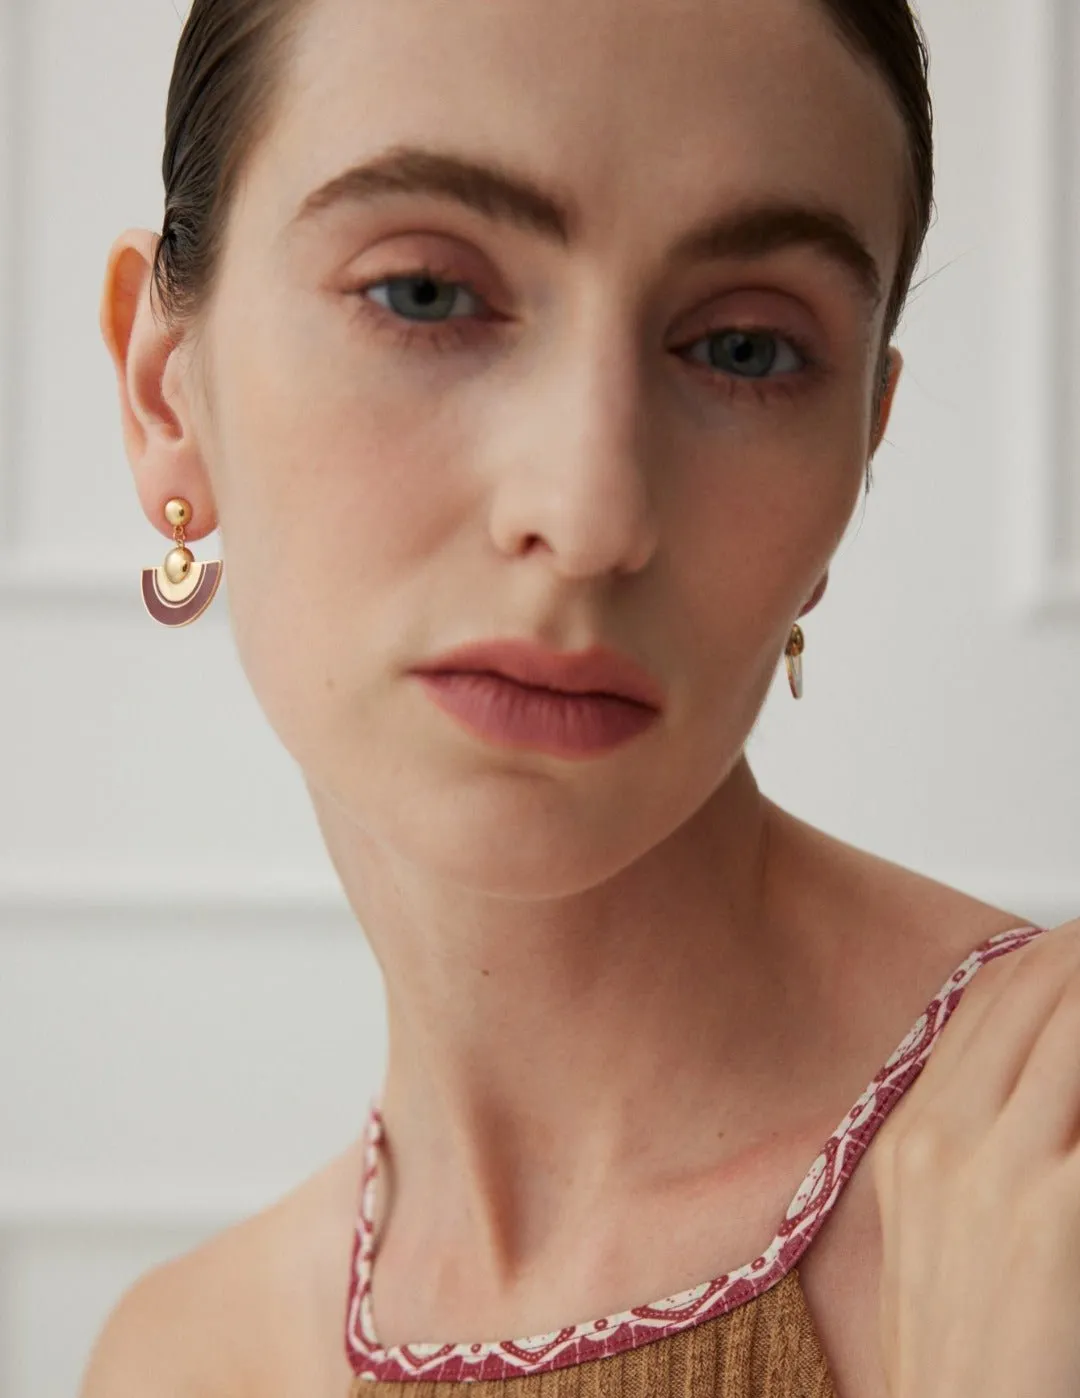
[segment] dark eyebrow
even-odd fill
[[[568,247],[580,238],[583,221],[577,201],[569,193],[542,188],[531,179],[495,165],[423,147],[398,145],[370,161],[348,169],[307,196],[289,225],[290,229],[341,203],[361,203],[391,193],[424,194],[455,201],[492,220],[510,223]],[[761,256],[796,244],[817,248],[849,275],[872,315],[884,296],[881,275],[873,255],[845,215],[834,209],[791,200],[774,199],[747,205],[701,223],[682,235],[672,250],[672,260],[680,263]]]

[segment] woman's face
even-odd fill
[[[715,793],[738,759],[774,674],[792,623],[819,583],[850,518],[877,435],[871,416],[876,355],[900,242],[906,136],[881,77],[852,57],[812,0],[421,0],[315,0],[273,133],[253,157],[232,214],[219,284],[185,396],[199,468],[206,470],[226,548],[229,605],[242,664],[271,723],[303,771],[321,814],[352,823],[419,865],[480,890],[550,892],[598,882],[668,837]],[[473,739],[435,706],[408,669],[463,641],[528,636],[567,651],[600,642],[630,653],[658,679],[665,713],[642,737],[601,757],[575,762]],[[565,238],[539,198],[514,204],[472,181],[488,212],[421,190],[342,198],[298,218],[306,197],[342,172],[408,145],[491,166],[549,192],[567,206]],[[869,254],[862,272],[827,242],[797,242],[747,254],[679,254],[684,235],[708,222],[783,203],[839,214]],[[884,295],[875,305],[866,275],[875,263]],[[390,282],[428,269],[438,280]]]

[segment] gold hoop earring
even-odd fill
[[[803,677],[802,656],[805,646],[805,641],[801,626],[794,624],[785,651],[785,657],[789,683],[793,697],[800,700],[803,695]]]
[[[173,527],[174,548],[169,552],[161,566],[144,569],[142,575],[142,596],[147,613],[158,623],[171,627],[188,625],[200,617],[213,600],[222,579],[223,561],[197,562],[185,543],[185,527],[192,519],[192,508],[189,502],[181,498],[173,498],[164,506],[166,521]]]

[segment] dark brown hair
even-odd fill
[[[164,309],[167,324],[177,334],[199,322],[213,293],[229,213],[246,161],[273,125],[295,39],[311,0],[194,0],[180,39],[168,96],[163,167],[165,210],[162,237],[155,254],[152,284]],[[854,56],[873,64],[887,83],[906,125],[910,158],[904,238],[887,309],[877,367],[877,392],[880,396],[886,354],[903,313],[934,211],[933,116],[928,80],[929,56],[923,29],[908,0],[817,0]]]

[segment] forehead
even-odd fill
[[[300,34],[278,122],[255,181],[270,204],[269,223],[282,228],[312,189],[358,161],[396,145],[445,145],[531,174],[538,183],[569,191],[582,211],[583,235],[600,246],[608,233],[625,239],[628,225],[646,241],[675,237],[699,216],[758,197],[798,196],[841,210],[890,273],[898,253],[907,144],[903,122],[881,75],[844,46],[817,0],[517,0],[314,0]]]

